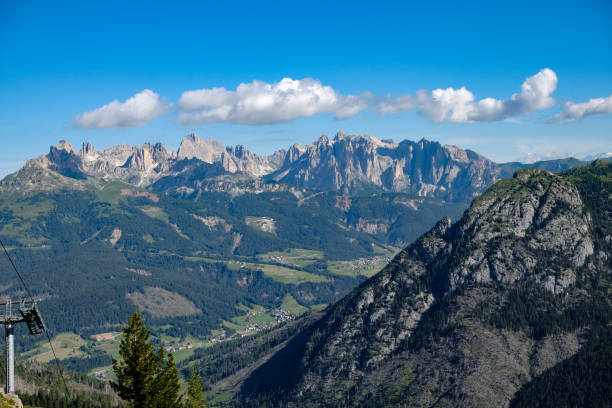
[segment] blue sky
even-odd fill
[[[226,145],[242,144],[261,154],[296,143],[310,143],[322,134],[332,135],[339,130],[397,140],[427,138],[472,149],[496,161],[572,155],[581,156],[612,151],[612,12],[610,1],[420,2],[195,2],[56,2],[4,0],[0,4],[0,135],[0,177],[19,168],[28,159],[46,153],[50,145],[64,138],[76,146],[90,140],[98,150],[119,143],[139,144],[159,141],[174,149],[185,134],[196,131],[201,137],[214,137]],[[523,83],[535,85],[536,96],[520,88]],[[215,88],[224,88],[221,94],[210,91]]]

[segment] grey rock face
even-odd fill
[[[467,200],[474,197],[499,178],[499,170],[494,163],[471,151],[465,151],[453,146],[443,146],[438,143],[424,140],[417,142],[404,141],[398,144],[388,141],[382,141],[370,136],[350,136],[340,131],[332,141],[325,135],[310,146],[293,145],[287,153],[282,168],[269,176],[274,180],[301,187],[347,192],[372,187],[387,191],[408,192],[420,196],[447,197],[454,200]]]
[[[56,147],[51,147],[49,154],[29,162],[28,167],[37,166],[67,178],[59,183],[68,187],[70,180],[118,180],[140,186],[149,186],[164,177],[175,177],[181,162],[196,161],[221,168],[224,174],[235,175],[240,179],[246,176],[252,179],[251,183],[264,184],[274,181],[296,189],[306,188],[340,192],[349,194],[391,191],[406,193],[421,197],[433,197],[448,202],[467,203],[496,181],[523,165],[515,163],[499,165],[471,151],[424,140],[418,142],[404,141],[396,143],[390,140],[381,141],[371,136],[353,136],[339,132],[332,141],[326,135],[307,147],[296,143],[287,150],[280,150],[268,156],[254,154],[241,145],[225,148],[215,139],[203,140],[193,133],[184,137],[177,152],[169,151],[160,143],[154,145],[147,143],[141,146],[117,145],[98,152],[90,142],[84,142],[79,153],[65,140]],[[44,183],[33,180],[18,180],[18,175],[0,184],[0,188],[16,188],[20,185],[41,189]],[[368,221],[354,228],[371,233],[385,233],[385,227],[380,223]],[[169,187],[173,190],[194,187],[175,185]],[[46,177],[48,183],[58,185],[57,179]],[[30,171],[19,173],[23,176],[37,172]],[[543,162],[548,168],[555,163]],[[588,254],[587,246],[580,251]],[[202,181],[210,187],[215,184]],[[41,174],[39,170],[35,177],[40,178]],[[192,164],[181,168],[193,168]]]
[[[202,140],[195,134],[191,134],[184,137],[177,152],[178,159],[185,159],[196,158],[206,163],[212,164],[220,160],[222,154],[225,150],[223,146],[218,141],[211,139]]]
[[[560,177],[542,170],[529,169],[520,171],[515,179],[504,181],[493,187],[483,196],[476,199],[464,217],[454,230],[455,237],[461,237],[471,251],[470,255],[460,260],[460,265],[449,277],[449,286],[455,287],[467,281],[511,283],[519,280],[535,279],[552,293],[561,293],[577,279],[573,271],[584,264],[587,257],[593,254],[593,245],[589,229],[591,223],[578,191],[574,185]],[[540,265],[542,253],[546,253],[548,265]],[[541,271],[536,277],[532,273],[534,268]]]
[[[285,151],[279,151],[268,157],[253,154],[241,145],[226,149],[214,139],[202,140],[193,133],[184,138],[177,152],[168,151],[161,143],[152,144],[146,143],[141,146],[119,145],[98,152],[90,142],[84,142],[79,153],[65,140],[60,141],[57,147],[51,146],[49,154],[29,161],[24,168],[28,171],[19,172],[2,183],[2,188],[46,188],[43,184],[48,183],[49,188],[59,185],[68,186],[72,183],[78,188],[78,184],[74,179],[81,180],[96,179],[109,180],[116,179],[139,186],[147,186],[166,176],[177,176],[176,165],[182,161],[195,159],[199,162],[219,166],[227,173],[243,173],[251,177],[258,178],[273,171],[279,167],[284,159]],[[59,181],[53,177],[53,173],[66,178]],[[35,177],[31,180],[19,179],[24,177]]]
[[[249,151],[243,146],[239,145],[225,149],[219,142],[213,139],[202,140],[196,134],[190,134],[183,139],[177,153],[178,159],[188,159],[195,158],[209,164],[219,164],[229,173],[243,172],[254,177],[260,177],[269,173],[277,169],[280,161],[278,155],[283,154],[278,152],[270,158],[254,154]]]

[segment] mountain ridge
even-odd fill
[[[272,184],[349,194],[392,192],[408,193],[417,197],[435,197],[446,201],[469,202],[497,180],[509,177],[518,169],[535,166],[553,171],[562,171],[585,163],[574,158],[541,162],[530,165],[516,162],[497,164],[473,151],[422,139],[417,142],[406,140],[396,143],[390,140],[380,140],[372,136],[348,135],[340,131],[332,140],[324,135],[310,145],[295,144],[287,150],[279,150],[268,156],[254,154],[243,146],[224,147],[214,139],[200,139],[195,133],[185,136],[176,152],[167,150],[161,143],[146,143],[141,146],[119,145],[97,151],[91,143],[85,141],[79,151],[63,139],[57,146],[51,146],[48,154],[28,161],[23,168],[0,181],[0,189],[15,189],[50,188],[54,185],[67,186],[73,181],[77,188],[86,183],[118,180],[140,187],[159,188],[162,184],[167,191],[193,192],[204,184],[209,191],[218,185],[240,191],[251,185],[261,189],[277,189],[286,187],[271,187]],[[182,185],[185,181],[197,177],[199,186]],[[164,183],[155,185],[162,178]]]

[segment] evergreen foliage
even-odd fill
[[[34,407],[55,408],[114,408],[118,405],[113,402],[110,396],[93,395],[82,391],[76,391],[69,397],[57,390],[44,390],[40,389],[36,393],[30,394],[18,393],[23,404]]]
[[[206,401],[200,378],[200,377],[192,367],[190,373],[188,386],[187,393],[187,397],[185,405],[186,408],[206,408]]]
[[[257,333],[230,341],[220,342],[208,347],[196,349],[193,356],[181,363],[182,368],[192,364],[199,374],[209,382],[214,383],[233,374],[263,357],[280,344],[286,341],[320,317],[321,313],[309,312],[297,320],[288,322],[279,327]]]
[[[592,340],[573,356],[548,370],[530,382],[517,392],[510,405],[512,408],[533,407],[549,407],[553,408],[576,407],[612,407],[612,328],[608,327],[599,330],[594,334]]]
[[[153,385],[153,390],[154,400],[152,406],[155,408],[172,408],[179,407],[183,396],[179,395],[180,387],[178,371],[172,354],[168,354],[167,358],[164,357],[164,352],[163,348],[160,348],[158,358],[159,360],[164,362],[155,378]]]
[[[117,382],[111,382],[112,387],[122,399],[127,400],[130,408],[170,408],[180,405],[181,398],[178,394],[180,389],[178,373],[171,354],[166,357],[162,347],[156,355],[153,346],[149,340],[150,332],[146,327],[139,312],[135,312],[129,319],[128,326],[124,327],[119,352],[123,361],[113,360],[113,370],[117,378]]]
[[[505,299],[501,305],[496,305],[488,299],[478,304],[474,311],[474,315],[482,321],[500,329],[522,330],[530,334],[534,339],[539,340],[547,335],[575,330],[588,325],[596,327],[604,326],[612,320],[612,310],[610,306],[609,299],[596,292],[590,298],[579,300],[573,304],[567,305],[563,298],[556,296],[536,285],[524,285],[509,290],[505,295]]]

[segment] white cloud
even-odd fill
[[[452,88],[436,89],[430,92],[423,90],[419,91],[414,95],[406,95],[393,99],[389,97],[381,102],[378,107],[379,112],[383,114],[412,110],[416,109],[420,113],[436,123],[447,122],[461,123],[474,122],[489,122],[503,120],[518,115],[527,115],[537,110],[546,109],[553,106],[556,102],[550,95],[556,88],[558,80],[554,71],[547,68],[526,79],[521,86],[521,93],[513,94],[510,99],[502,100],[491,98],[485,98],[476,102],[473,94],[464,87],[457,89]]]
[[[275,124],[322,113],[331,113],[339,120],[350,118],[364,110],[376,110],[382,115],[413,110],[435,123],[449,122],[459,123],[491,122],[504,120],[509,122],[522,123],[533,112],[553,107],[557,103],[552,96],[558,84],[557,74],[548,67],[523,81],[519,92],[504,100],[487,97],[479,100],[465,87],[428,90],[421,90],[409,95],[378,97],[367,91],[359,95],[342,95],[329,86],[323,85],[319,80],[308,78],[297,80],[285,78],[278,82],[269,83],[257,80],[241,84],[234,90],[228,90],[222,87],[184,91],[178,102],[178,123],[189,125],[216,123],[227,123],[247,125]],[[140,126],[167,112],[171,105],[160,99],[159,95],[149,89],[145,89],[123,102],[115,100],[97,109],[78,116],[73,125],[82,128],[119,128]],[[612,114],[612,95],[606,98],[594,98],[585,103],[566,102],[564,110],[550,121],[556,122],[572,122],[594,114]]]
[[[178,121],[183,124],[201,124],[219,122],[252,125],[269,124],[289,121],[299,118],[326,112],[333,113],[337,119],[345,119],[353,116],[368,106],[366,99],[370,97],[368,93],[358,96],[350,95],[345,97],[339,94],[331,87],[322,85],[320,81],[308,78],[299,80],[284,78],[280,82],[268,83],[261,81],[254,81],[250,83],[242,83],[233,91],[222,88],[203,89],[183,92],[178,104],[180,110]]]
[[[554,117],[553,121],[562,122],[571,122],[583,119],[585,117],[597,114],[612,114],[612,94],[608,98],[594,98],[584,103],[580,103],[566,102],[564,110]]]
[[[593,161],[597,159],[612,159],[612,152],[606,152],[604,153],[590,154],[579,158],[582,160],[585,161]]]
[[[532,163],[536,161],[549,160],[572,157],[587,161],[591,161],[597,158],[611,157],[609,153],[605,153],[593,154],[593,152],[610,152],[610,142],[604,139],[592,138],[586,136],[581,138],[578,144],[574,137],[566,138],[560,137],[550,141],[550,138],[541,138],[525,137],[520,139],[506,149],[508,156],[504,157],[506,161],[517,161],[525,163]],[[520,153],[513,155],[512,151]]]
[[[169,105],[160,100],[159,95],[151,90],[145,89],[123,102],[115,100],[95,110],[84,113],[76,118],[73,125],[80,128],[94,129],[92,128],[118,128],[135,127],[143,125],[168,111]]]

